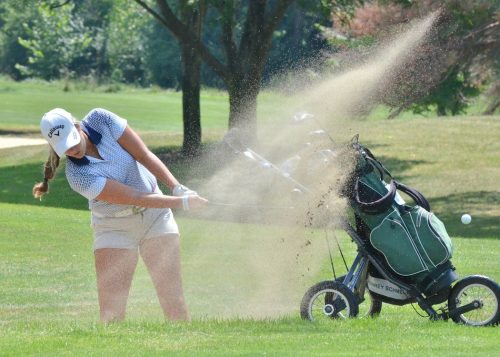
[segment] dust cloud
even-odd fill
[[[309,287],[320,279],[330,279],[327,244],[324,239],[325,229],[334,230],[339,217],[347,214],[348,203],[339,193],[354,166],[352,160],[341,150],[351,138],[350,126],[353,118],[372,109],[390,87],[388,82],[394,72],[403,70],[419,45],[424,41],[438,15],[434,13],[423,19],[407,24],[403,30],[381,44],[359,63],[304,88],[297,85],[289,103],[283,110],[282,117],[259,132],[259,141],[250,148],[263,156],[265,160],[256,155],[243,144],[238,150],[224,145],[203,160],[219,168],[216,174],[195,189],[211,201],[211,206],[198,214],[207,220],[207,238],[199,240],[194,253],[199,263],[197,276],[199,293],[204,296],[205,309],[201,315],[222,318],[274,318],[297,313],[301,297]],[[211,266],[202,266],[211,253],[221,259],[211,259]],[[294,178],[304,186],[301,190],[289,177]],[[344,245],[354,244],[345,239]],[[296,113],[292,120],[289,113]]]

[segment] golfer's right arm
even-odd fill
[[[142,192],[114,180],[107,179],[104,187],[100,194],[96,198],[96,200],[103,201],[114,204],[133,205],[140,207],[155,208],[183,208],[182,198],[155,193]],[[202,206],[208,201],[200,196],[188,196],[189,207],[194,208]]]

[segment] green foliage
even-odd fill
[[[89,49],[90,55],[73,62],[72,67],[72,71],[80,78],[84,76],[89,80],[97,82],[106,81],[109,77],[110,70],[109,57],[107,51],[107,44],[108,38],[107,29],[113,6],[115,0],[71,0],[75,5],[72,13],[83,21],[84,27],[87,33],[93,38]]]
[[[439,115],[456,115],[464,112],[470,103],[470,99],[476,97],[480,94],[482,85],[496,80],[500,70],[498,58],[500,38],[495,18],[498,14],[498,3],[494,1],[473,0],[468,2],[446,1],[444,5],[445,18],[439,29],[437,39],[440,47],[448,49],[448,55],[447,67],[437,85],[432,88],[426,96],[416,101],[411,108],[414,112],[422,112],[427,111],[434,107]]]
[[[145,86],[157,85],[163,88],[179,88],[182,74],[179,44],[169,32],[134,2],[122,0],[73,0],[63,6],[49,8],[65,2],[56,0],[1,0],[0,5],[0,72],[17,79],[36,77],[47,79],[64,78],[84,78],[87,82],[103,83],[114,81]],[[498,26],[485,31],[486,26],[495,20],[498,9],[495,1],[474,0],[465,2],[452,0],[443,1],[427,1],[429,8],[422,6],[424,0],[384,0],[379,2],[383,6],[396,3],[412,17],[421,16],[423,10],[442,5],[446,12],[438,39],[451,39],[450,43],[442,42],[438,44],[442,52],[453,52],[456,45],[465,45],[464,50],[458,51],[460,69],[450,75],[451,65],[436,82],[438,86],[432,90],[427,88],[418,93],[429,93],[429,97],[416,102],[411,108],[421,112],[437,107],[440,113],[460,113],[467,104],[463,97],[473,96],[498,76],[500,65],[498,59]],[[337,37],[325,41],[324,30],[331,30],[332,13],[339,19],[350,20],[358,7],[372,2],[361,0],[312,1],[298,0],[293,2],[273,36],[273,42],[263,75],[263,83],[271,83],[288,71],[316,72],[330,65],[322,56],[325,52],[343,49],[361,50],[372,45],[376,37],[372,34],[362,38]],[[225,17],[233,24],[233,36],[237,43],[241,37],[245,10],[249,2],[209,1],[203,41],[211,53],[221,62],[225,62],[224,48],[221,44],[222,31],[220,25]],[[225,84],[205,63],[202,67],[202,85],[223,88]],[[196,5],[198,1],[168,1],[175,13],[183,3],[189,6]],[[120,86],[109,86],[110,90],[116,90]],[[408,95],[402,93],[402,98],[407,99]],[[235,11],[238,5],[243,11]]]
[[[68,5],[53,9],[45,3],[41,3],[36,9],[35,17],[31,24],[26,23],[22,24],[27,38],[19,37],[18,40],[20,45],[27,49],[29,55],[27,64],[17,64],[16,67],[23,75],[40,77],[47,80],[58,78],[71,76],[71,67],[72,63],[80,58],[86,58],[89,54],[88,50],[93,39],[85,29],[81,19],[72,15],[72,10],[74,5]]]
[[[264,73],[264,81],[271,81],[274,75],[293,70],[302,70],[307,67],[320,66],[322,61],[322,54],[329,49],[328,43],[322,34],[321,26],[331,26],[330,12],[331,8],[329,2],[309,2],[299,1],[298,4],[293,4],[286,13],[281,23],[274,33],[272,46]]]
[[[344,24],[348,24],[354,14],[357,7],[361,6],[366,2],[363,0],[332,0],[331,2],[332,14]]]
[[[146,76],[148,83],[153,83],[163,88],[172,88],[179,89],[182,79],[182,75],[180,51],[178,43],[165,27],[156,22],[150,22],[146,29],[146,41],[144,45],[144,64],[146,71]]]
[[[480,94],[480,89],[472,84],[466,77],[467,77],[458,67],[454,67],[441,82],[430,91],[428,95],[412,104],[411,109],[414,113],[421,114],[435,108],[438,115],[442,116],[447,115],[456,115],[465,113],[469,105],[471,98],[476,97]]]
[[[133,2],[124,0],[120,0],[115,2],[107,30],[107,36],[108,58],[112,69],[111,78],[116,81],[140,84],[144,84],[146,80],[145,57],[145,50],[144,46],[146,39],[144,28],[151,22],[149,16]]]
[[[428,95],[416,101],[411,108],[414,112],[423,112],[436,108],[438,115],[456,115],[464,112],[473,97],[478,97],[484,84],[497,80],[500,70],[498,58],[500,39],[498,29],[498,2],[494,1],[475,0],[464,2],[450,1],[443,3],[444,19],[440,25],[437,40],[440,47],[447,50],[446,55],[448,56],[447,65],[437,85],[430,90]]]
[[[357,50],[361,50],[373,47],[377,43],[377,39],[374,36],[369,35],[361,37],[353,38],[341,37],[339,36],[333,37],[328,41],[331,46],[342,49]]]
[[[17,63],[22,64],[26,64],[28,60],[27,50],[18,43],[18,38],[27,36],[24,24],[31,24],[36,12],[34,8],[29,6],[22,1],[6,1],[0,2],[0,71],[16,79],[20,79],[21,75],[15,67]]]

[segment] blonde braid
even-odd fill
[[[57,169],[59,165],[60,159],[54,150],[49,146],[50,150],[48,159],[44,165],[44,178],[43,182],[37,183],[34,186],[32,190],[33,196],[36,198],[42,198],[42,196],[48,192],[48,181],[54,178]]]

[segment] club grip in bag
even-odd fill
[[[391,206],[394,201],[395,196],[397,191],[396,182],[393,180],[390,181],[389,188],[388,192],[382,197],[374,201],[370,202],[365,202],[361,201],[360,197],[359,186],[359,177],[355,184],[355,195],[354,199],[362,211],[368,214],[378,214],[386,211]]]
[[[431,210],[430,205],[426,198],[418,191],[414,189],[399,182],[395,182],[396,184],[396,188],[403,192],[413,199],[417,205],[418,205],[426,210],[430,212]]]

